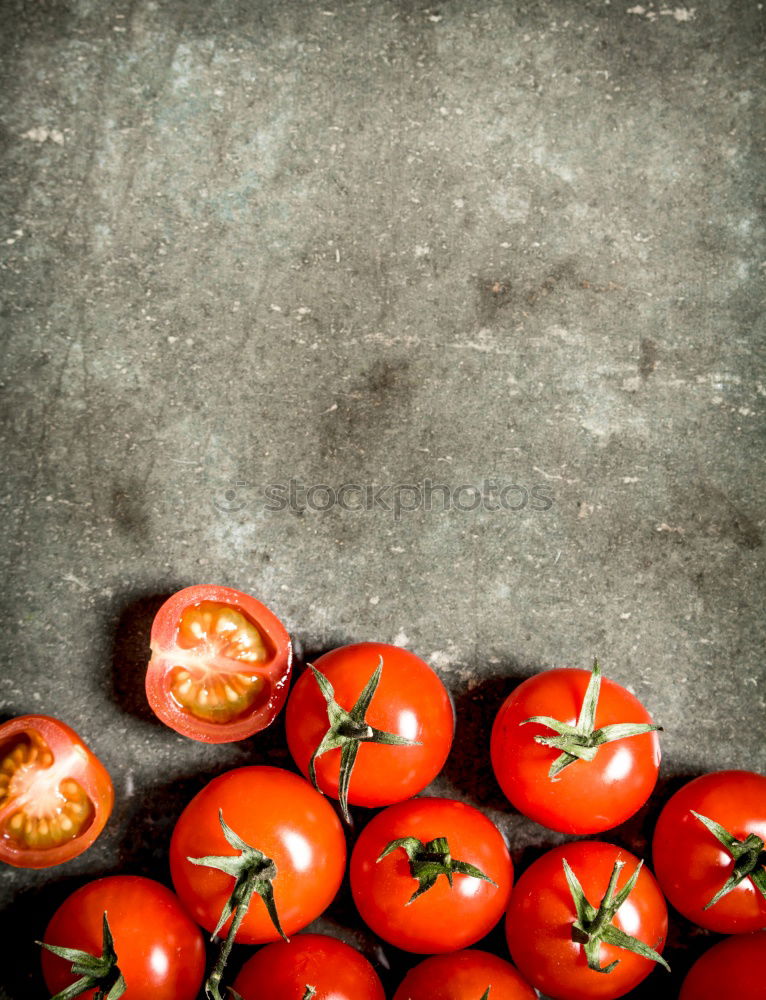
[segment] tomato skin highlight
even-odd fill
[[[267,945],[246,962],[234,984],[234,990],[245,1000],[302,1000],[307,986],[311,986],[317,991],[313,1000],[386,1000],[382,985],[372,965],[354,948],[330,936],[319,934],[299,934],[288,943],[282,941]]]
[[[107,912],[120,968],[127,985],[124,1000],[196,1000],[204,976],[205,950],[202,934],[172,892],[158,882],[140,876],[109,876],[87,884],[74,892],[58,909],[49,924],[44,937],[45,944],[76,948],[99,956],[101,952],[103,913]],[[41,956],[44,979],[51,994],[57,993],[76,981],[70,963],[43,949]],[[89,990],[81,995],[92,999],[96,990]]]
[[[575,726],[591,675],[587,670],[558,668],[545,671],[522,682],[508,697],[499,710],[492,729],[491,756],[493,769],[504,794],[518,811],[551,830],[578,835],[598,833],[615,827],[628,819],[646,802],[657,781],[661,755],[657,732],[643,733],[600,746],[593,761],[577,760],[552,780],[547,774],[560,751],[535,743],[535,736],[553,736],[552,730],[539,723],[521,724],[533,716],[547,716]],[[595,719],[596,728],[619,723],[652,723],[651,717],[635,696],[608,678],[603,678]]]
[[[520,877],[514,889],[506,919],[506,936],[513,961],[523,976],[540,991],[556,1000],[613,1000],[628,993],[653,971],[655,963],[630,951],[602,943],[599,951],[602,967],[617,959],[619,963],[609,974],[589,969],[582,945],[572,940],[571,931],[576,914],[561,860],[566,859],[580,882],[589,902],[597,908],[607,888],[615,862],[619,859],[626,862],[617,883],[620,889],[629,879],[640,860],[631,853],[608,843],[596,841],[578,841],[554,848],[535,861]],[[644,865],[633,891],[612,921],[616,927],[640,940],[661,953],[666,939],[668,923],[665,901],[653,876]]]
[[[734,868],[734,861],[725,848],[691,811],[692,810],[718,823],[739,841],[753,833],[766,842],[766,776],[752,772],[731,770],[704,775],[686,784],[668,800],[656,824],[653,841],[653,859],[656,876],[669,902],[689,920],[712,931],[728,934],[753,932],[766,927],[766,899],[748,877],[708,909],[704,908],[727,881]]]
[[[421,659],[407,650],[386,643],[364,642],[340,647],[318,658],[313,665],[333,684],[337,703],[350,711],[382,658],[383,664],[380,682],[366,714],[366,720],[372,727],[416,741],[422,745],[403,747],[361,743],[352,774],[348,798],[351,804],[373,808],[392,804],[412,797],[425,788],[441,770],[448,756],[454,734],[455,720],[450,696],[436,673]],[[328,729],[327,707],[312,672],[307,670],[295,683],[286,711],[286,730],[289,749],[299,769],[308,777],[310,758]],[[333,797],[338,798],[340,750],[332,750],[316,759],[317,784],[321,791]]]
[[[233,769],[212,780],[191,800],[177,821],[171,840],[170,853],[171,874],[175,890],[195,921],[212,933],[235,884],[234,878],[220,871],[192,864],[187,858],[236,854],[224,837],[219,820],[219,809],[234,832],[252,847],[259,849],[277,865],[277,875],[273,882],[274,896],[284,932],[289,936],[302,929],[325,910],[338,891],[345,870],[346,848],[342,827],[330,803],[299,776],[279,768],[258,766]],[[236,938],[238,943],[259,944],[280,940],[261,899],[254,895]],[[220,936],[225,936],[232,918],[224,924]]]
[[[112,810],[114,798],[113,785],[109,774],[100,761],[72,728],[56,718],[40,715],[27,715],[12,719],[0,726],[0,760],[20,741],[29,740],[31,744],[38,743],[53,756],[50,768],[42,768],[39,773],[43,783],[47,780],[51,787],[43,789],[49,799],[53,784],[58,788],[68,780],[75,781],[84,792],[92,808],[90,822],[72,838],[52,847],[36,848],[19,844],[9,832],[9,823],[15,814],[24,810],[16,801],[11,783],[7,797],[0,800],[0,861],[15,867],[37,869],[52,867],[77,857],[90,847],[103,830]],[[32,802],[34,807],[35,795],[32,789]]]
[[[496,925],[505,910],[513,881],[513,866],[504,839],[494,824],[476,808],[457,801],[439,798],[419,798],[391,806],[374,817],[361,833],[352,852],[350,875],[352,893],[361,917],[378,936],[404,950],[424,954],[434,954],[458,950],[476,942]],[[454,874],[452,889],[445,875],[440,875],[434,885],[414,901],[409,902],[419,883],[411,874],[409,860],[403,849],[398,848],[378,862],[380,855],[391,842],[404,837],[417,837],[423,842],[446,836],[453,859],[471,863],[496,884],[461,874]]]
[[[723,1000],[730,997],[734,1000],[762,1000],[766,994],[764,983],[764,969],[766,965],[766,931],[733,936],[720,941],[702,955],[692,967],[685,979],[678,1000]]]
[[[182,735],[207,743],[226,743],[248,738],[272,723],[286,701],[292,666],[292,645],[286,628],[271,610],[252,596],[231,588],[215,585],[196,585],[184,589],[171,596],[157,612],[151,630],[151,656],[146,675],[146,694],[151,708],[161,721]],[[177,639],[183,612],[206,602],[237,610],[258,629],[268,650],[268,658],[260,665],[243,665],[242,673],[253,673],[265,682],[267,692],[239,717],[225,722],[218,722],[195,715],[180,705],[172,693],[173,653],[178,649]]]
[[[409,971],[392,1000],[480,1000],[490,987],[490,1000],[536,1000],[536,994],[511,964],[492,954],[478,950],[467,950],[430,957]]]

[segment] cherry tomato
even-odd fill
[[[479,950],[467,950],[428,958],[409,972],[394,996],[394,1000],[482,1000],[489,989],[489,1000],[536,1000],[536,993],[522,978],[512,965],[496,956]]]
[[[671,904],[694,923],[720,933],[738,933],[754,931],[766,927],[766,872],[763,849],[766,838],[766,776],[746,771],[723,771],[705,775],[685,784],[665,805],[655,828],[653,844],[653,856],[656,875],[662,889]],[[730,837],[733,845],[730,851],[706,824],[704,819],[723,828],[719,833],[725,840]],[[728,884],[733,887],[709,906]],[[735,855],[739,855],[739,871],[735,872]],[[738,847],[749,838],[748,845]]]
[[[627,993],[653,971],[655,961],[628,949],[624,940],[620,946],[607,940],[608,931],[600,935],[598,928],[592,925],[600,908],[605,924],[614,928],[640,949],[645,946],[660,954],[667,934],[667,911],[663,897],[651,873],[642,866],[631,892],[614,913],[615,894],[623,890],[635,874],[640,862],[630,852],[600,841],[578,841],[555,848],[536,860],[518,880],[507,914],[506,933],[511,954],[522,975],[535,987],[555,1000],[611,1000]],[[568,865],[593,911],[579,932],[574,926],[579,917],[564,862]],[[588,948],[601,971],[588,966]]]
[[[205,948],[201,932],[187,914],[174,894],[164,886],[150,879],[136,876],[110,876],[88,883],[70,895],[55,913],[45,933],[44,944],[79,950],[95,956],[101,956],[103,919],[106,912],[113,940],[117,966],[126,983],[125,1000],[196,1000],[204,976]],[[45,982],[52,994],[61,991],[81,978],[71,971],[71,963],[44,949],[42,953],[42,965]],[[91,998],[96,996],[96,989],[87,989],[81,996]]]
[[[678,1000],[685,1000],[762,1000],[766,994],[764,983],[764,969],[766,965],[766,932],[733,936],[718,942],[698,959],[684,981]]]
[[[623,823],[644,804],[656,784],[660,761],[659,739],[653,730],[617,739],[617,728],[604,733],[604,728],[632,724],[646,729],[652,725],[650,716],[638,700],[623,687],[593,672],[576,669],[552,669],[531,677],[514,690],[501,707],[492,730],[491,755],[495,775],[506,796],[519,811],[548,828],[566,833],[585,834],[600,832]],[[574,729],[581,720],[586,698],[598,684],[594,716],[590,721],[591,737],[574,738],[577,752],[593,753],[591,759],[563,756],[560,733],[546,724],[528,719],[543,717]],[[610,741],[592,747],[604,734]]]
[[[295,937],[288,943],[280,942],[268,945],[246,962],[234,984],[234,990],[245,1000],[301,1000],[308,995],[315,1000],[386,1000],[380,980],[371,964],[355,949],[334,938],[320,934],[303,934]]]
[[[177,893],[195,920],[212,933],[235,886],[235,877],[213,867],[197,865],[187,859],[213,856],[238,857],[240,853],[225,836],[218,812],[235,835],[274,864],[276,873],[267,877],[273,882],[273,898],[282,931],[288,936],[300,930],[324,911],[336,894],[344,875],[346,852],[342,827],[331,805],[302,778],[279,768],[257,766],[230,770],[210,782],[195,796],[180,816],[173,832],[170,850],[171,874]],[[240,943],[254,944],[279,940],[280,934],[263,899],[253,896],[235,939]],[[230,919],[223,926],[223,934],[231,925]]]
[[[352,893],[361,917],[381,938],[405,950],[418,953],[441,953],[461,949],[479,940],[495,926],[505,910],[513,881],[512,863],[504,839],[492,822],[477,809],[457,801],[440,798],[419,798],[392,806],[379,813],[363,830],[353,850],[350,871]]]
[[[330,747],[315,758],[316,784],[322,792],[340,799],[345,813],[345,791],[339,790],[342,755],[347,764],[347,801],[358,806],[377,807],[405,800],[420,792],[439,772],[447,759],[454,732],[454,714],[449,694],[436,674],[423,660],[405,649],[382,643],[364,642],[341,647],[320,657],[313,666],[331,686],[324,694],[316,674],[310,668],[297,680],[288,703],[286,719],[287,743],[299,769],[310,777],[312,756],[323,744]],[[328,696],[348,714],[362,701],[357,717],[341,719],[335,732],[329,733]],[[363,691],[373,691],[368,706],[364,705]]]
[[[151,656],[146,677],[146,692],[149,703],[160,720],[181,734],[203,742],[220,743],[242,740],[270,725],[286,700],[292,661],[292,647],[286,628],[267,607],[249,595],[222,586],[200,585],[181,590],[163,604],[156,616],[151,631]]]
[[[113,805],[113,786],[108,772],[75,732],[61,721],[47,716],[29,715],[18,717],[0,725],[0,861],[19,867],[40,869],[53,866],[78,856],[90,846],[103,830]]]

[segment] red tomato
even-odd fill
[[[234,985],[234,990],[245,1000],[303,1000],[308,987],[314,988],[313,1000],[386,1000],[380,980],[371,964],[355,949],[334,938],[320,934],[301,934],[288,943],[278,942],[267,946],[246,962]]]
[[[611,1000],[627,993],[652,972],[655,963],[651,959],[605,941],[596,946],[596,958],[602,969],[616,962],[611,971],[597,971],[588,967],[585,948],[574,928],[578,915],[563,864],[566,859],[594,911],[598,909],[607,892],[617,861],[625,864],[617,876],[615,888],[621,891],[636,870],[640,861],[629,852],[603,842],[581,841],[566,844],[549,851],[531,865],[517,882],[507,914],[506,933],[511,954],[522,975],[535,987],[555,1000]],[[643,866],[631,893],[607,923],[658,952],[662,952],[667,932],[667,911],[664,900],[651,873]]]
[[[539,722],[524,723],[534,717],[549,717],[572,728],[577,725],[589,686],[593,684],[593,672],[576,669],[552,669],[529,678],[515,689],[500,708],[492,730],[491,755],[495,775],[506,796],[520,812],[548,828],[566,833],[589,834],[603,831],[623,823],[645,803],[656,783],[660,760],[659,740],[656,732],[646,732],[598,745],[592,760],[574,759],[552,778],[549,773],[553,764],[563,756],[559,748],[541,744],[538,739],[556,740],[558,734],[551,728]],[[594,729],[629,723],[647,726],[652,724],[650,716],[638,700],[624,688],[605,678],[601,684],[595,712]]]
[[[113,786],[108,772],[75,732],[61,721],[47,716],[29,715],[18,717],[0,725],[0,861],[18,867],[41,869],[53,866],[78,856],[90,846],[103,830],[113,805]]]
[[[111,876],[88,883],[69,896],[56,912],[45,933],[44,944],[76,949],[97,956],[102,955],[102,925],[105,912],[113,938],[118,967],[126,983],[125,1000],[195,1000],[203,980],[205,961],[205,949],[201,933],[170,890],[153,880],[135,876]],[[71,971],[71,963],[44,949],[42,953],[42,966],[46,984],[51,993],[57,993],[74,983],[80,977]],[[89,989],[81,996],[91,998],[96,995],[95,989]]]
[[[226,772],[209,783],[192,800],[180,816],[173,833],[170,850],[171,874],[176,891],[196,921],[212,932],[235,885],[235,877],[220,870],[193,864],[188,858],[239,855],[225,837],[219,818],[219,809],[227,825],[249,846],[258,850],[276,865],[273,890],[275,905],[284,933],[290,935],[302,929],[325,910],[336,894],[344,874],[346,855],[344,833],[331,805],[300,776],[274,767],[245,767]],[[254,895],[235,939],[241,943],[256,944],[278,940],[280,936],[262,900]],[[224,924],[223,933],[230,927],[230,920]]]
[[[419,953],[442,953],[463,948],[478,941],[493,928],[505,911],[513,880],[512,862],[503,837],[491,821],[474,807],[444,798],[419,798],[395,805],[379,813],[362,832],[354,848],[350,868],[351,887],[355,902],[364,921],[383,939],[407,951]],[[478,874],[460,871],[470,865]],[[393,844],[407,838],[406,845]],[[447,876],[451,866],[452,886]]]
[[[766,965],[766,932],[739,935],[722,940],[707,951],[694,965],[684,981],[679,998],[681,1000],[762,1000],[766,994],[764,983],[764,969]]]
[[[496,956],[479,950],[468,950],[428,958],[409,972],[394,996],[394,1000],[481,1000],[489,989],[489,1000],[536,1000],[536,993],[522,978],[512,965]]]
[[[454,714],[449,694],[438,677],[424,661],[406,649],[382,643],[365,642],[342,647],[319,657],[314,666],[332,686],[336,703],[348,712],[352,710],[382,663],[378,683],[362,722],[385,735],[389,733],[410,745],[384,745],[372,732],[355,738],[341,735],[334,748],[316,758],[316,777],[318,789],[338,799],[342,741],[351,742],[355,754],[348,789],[348,802],[359,806],[377,807],[405,800],[418,793],[439,773],[448,756],[454,732]],[[310,759],[329,732],[328,705],[312,670],[307,670],[296,682],[287,707],[286,728],[290,751],[304,775],[310,776]]]
[[[183,735],[208,743],[221,743],[242,740],[267,727],[275,718],[286,699],[292,663],[292,647],[286,628],[267,607],[249,595],[222,586],[200,585],[181,590],[164,603],[156,615],[151,632],[151,656],[146,677],[147,698],[155,714],[167,725]]]
[[[766,840],[766,776],[746,771],[723,771],[705,775],[686,784],[666,804],[656,825],[653,844],[654,865],[658,881],[669,902],[691,921],[718,933],[738,933],[756,931],[766,926],[766,870],[764,863],[763,847]],[[748,875],[710,907],[706,908],[731,877],[735,867],[734,856],[695,813],[718,824],[736,841],[743,842],[750,835],[753,846],[749,856],[740,862],[753,871],[763,887],[759,889]]]

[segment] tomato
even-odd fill
[[[340,800],[345,816],[348,803],[375,808],[404,800],[420,792],[439,772],[447,759],[454,732],[454,714],[449,694],[435,672],[415,654],[396,646],[368,641],[341,647],[320,657],[296,682],[287,707],[286,726],[288,745],[299,769],[309,778],[315,765],[316,788]],[[336,724],[331,725],[330,712]]]
[[[38,715],[16,717],[0,726],[0,861],[18,867],[41,869],[53,866],[78,856],[92,844],[103,830],[113,806],[113,787],[109,774],[97,758],[70,727],[55,718]]]
[[[479,950],[467,950],[428,958],[409,972],[395,994],[393,1000],[481,1000],[489,994],[488,1000],[536,1000],[536,993],[522,978],[512,965],[496,956]]]
[[[277,868],[273,877],[273,896],[279,923],[286,936],[299,931],[324,911],[336,894],[344,874],[346,853],[343,829],[331,805],[300,776],[278,768],[257,766],[229,770],[206,785],[187,806],[176,823],[170,846],[171,875],[176,891],[194,919],[210,932],[214,930],[235,884],[235,877],[221,870],[192,863],[189,859],[228,855],[230,860],[239,856],[221,827],[219,811],[228,827],[249,846],[260,852]],[[264,902],[254,897],[235,936],[239,943],[256,944],[279,940],[280,933]]]
[[[301,1000],[308,995],[315,1000],[385,1000],[384,992],[379,978],[371,964],[355,949],[332,937],[320,934],[301,934],[288,943],[280,942],[266,946],[246,962],[235,982],[234,989],[244,1000]]]
[[[492,729],[491,756],[495,775],[506,796],[520,812],[550,829],[573,834],[592,834],[617,826],[636,812],[647,800],[656,783],[660,761],[659,741],[648,712],[630,692],[608,679],[602,680],[597,663],[592,672],[576,669],[551,669],[528,679],[512,692],[500,709]]]
[[[512,863],[505,842],[494,824],[477,809],[457,801],[440,798],[419,798],[392,806],[379,813],[363,830],[353,850],[350,868],[352,895],[362,918],[381,938],[407,951],[419,953],[440,953],[461,949],[479,940],[495,926],[505,910],[513,881]]]
[[[766,776],[746,771],[722,771],[705,775],[688,783],[672,796],[663,809],[655,828],[653,850],[655,871],[661,887],[671,904],[690,920],[708,929],[722,933],[750,932],[766,927],[766,875],[764,845],[766,838]],[[705,823],[718,824],[720,839]]]
[[[533,986],[556,1000],[611,1000],[629,992],[653,970],[655,961],[665,964],[660,954],[667,934],[667,908],[652,874],[630,852],[600,841],[580,841],[563,845],[544,854],[518,879],[507,914],[506,935],[514,963]]]
[[[764,983],[764,968],[766,964],[766,932],[739,935],[722,940],[711,948],[694,964],[683,983],[679,1000],[723,1000],[728,997],[734,1000],[762,1000],[766,994]]]
[[[203,742],[220,743],[242,740],[265,728],[274,720],[286,700],[292,661],[292,647],[286,628],[267,607],[249,595],[222,586],[198,585],[181,590],[166,601],[155,616],[151,632],[151,656],[146,677],[146,694],[151,707],[160,720],[181,734]]]
[[[117,967],[126,984],[125,1000],[195,1000],[203,980],[205,961],[205,948],[201,932],[187,914],[174,894],[164,886],[150,879],[136,876],[110,876],[88,883],[70,895],[55,913],[45,933],[44,944],[73,949],[100,957],[102,953],[102,928],[105,913],[112,936]],[[57,993],[79,980],[79,976],[71,971],[72,963],[44,949],[42,953],[42,966],[46,984],[51,993]],[[96,990],[91,988],[77,996],[96,997]]]

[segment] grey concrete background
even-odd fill
[[[279,727],[243,745],[209,748],[184,740],[153,720],[142,694],[149,625],[162,596],[193,582],[223,582],[251,592],[273,607],[309,654],[365,637],[405,644],[433,663],[457,697],[459,744],[435,790],[478,802],[504,827],[520,865],[559,839],[508,811],[489,771],[486,748],[492,714],[517,679],[549,665],[587,665],[596,653],[611,676],[634,689],[664,726],[664,781],[651,805],[614,837],[641,852],[661,801],[682,777],[722,767],[764,768],[763,567],[763,352],[762,92],[763,3],[737,2],[666,8],[650,2],[338,2],[6,2],[2,4],[4,172],[0,240],[4,293],[4,630],[0,712],[51,712],[75,726],[111,769],[118,794],[114,817],[96,847],[51,873],[0,871],[5,989],[12,999],[43,997],[34,945],[58,902],[85,878],[119,870],[167,876],[166,843],[179,810],[209,776],[248,761],[288,762]],[[262,488],[292,479],[299,484],[515,484],[549,491],[551,509],[510,511],[265,510]],[[641,995],[674,995],[685,967],[710,939],[677,920],[671,939],[672,979],[657,971]],[[409,961],[363,936],[345,889],[328,920],[391,967],[389,988]]]

